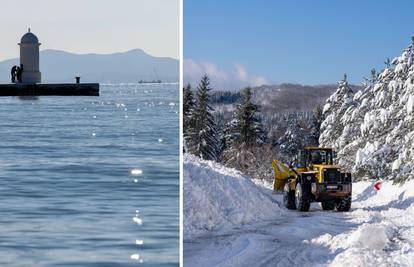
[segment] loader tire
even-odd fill
[[[284,187],[283,194],[283,203],[286,208],[291,210],[295,210],[296,209],[295,202],[295,193],[294,191],[290,189],[290,187],[288,183],[286,183]]]
[[[335,201],[331,201],[333,200],[329,201],[325,201],[321,202],[321,205],[323,210],[334,210],[336,205]]]
[[[344,198],[336,200],[336,208],[338,212],[345,212],[350,210],[351,206],[351,200],[352,202],[351,196],[349,196]]]
[[[304,187],[303,189],[301,183],[297,183],[295,191],[295,204],[298,211],[309,211],[310,205],[310,201],[309,197],[307,193],[308,190],[304,190],[306,189]]]

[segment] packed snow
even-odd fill
[[[337,235],[325,234],[307,241],[309,243],[329,248],[331,252],[335,254],[334,259],[328,263],[332,266],[414,266],[414,181],[411,181],[401,186],[396,186],[389,182],[384,182],[380,190],[376,191],[370,182],[359,182],[354,185],[353,210],[350,214],[349,221],[356,225],[348,231]]]
[[[212,161],[206,161],[192,155],[184,155],[184,239],[191,239],[202,235],[211,231],[221,232],[242,225],[270,218],[276,218],[280,216],[280,209],[276,201],[257,187],[250,179],[234,169],[227,168],[219,164]]]
[[[271,184],[267,181],[251,181],[240,173],[209,161],[204,161],[192,156],[186,155],[184,161],[184,266],[414,266],[414,181],[409,181],[402,185],[393,185],[391,181],[384,181],[380,190],[375,190],[372,182],[362,181],[353,184],[353,204],[350,212],[321,211],[319,203],[312,203],[310,212],[289,211],[281,207],[282,195],[271,195]]]

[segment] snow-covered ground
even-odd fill
[[[186,155],[184,162],[184,266],[372,266],[414,266],[414,181],[410,181],[401,186],[394,185],[390,182],[384,182],[381,190],[377,192],[370,182],[359,182],[353,184],[353,202],[351,212],[342,213],[322,211],[318,203],[313,203],[309,212],[288,211],[281,207],[282,195],[272,195],[269,183],[254,184],[238,172],[215,163],[200,160]]]
[[[211,231],[218,232],[225,232],[237,226],[267,219],[280,217],[281,210],[274,199],[270,196],[266,194],[249,179],[236,170],[226,168],[217,163],[210,161],[205,161],[191,155],[184,155],[184,239],[189,240],[205,234]]]

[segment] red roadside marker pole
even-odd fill
[[[379,191],[381,189],[382,181],[380,180],[376,182],[375,182],[373,186],[374,186],[375,190]]]

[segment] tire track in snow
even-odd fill
[[[323,265],[333,259],[334,255],[327,248],[303,242],[306,240],[310,240],[328,232],[333,235],[349,230],[357,226],[350,222],[347,214],[342,213],[319,211],[317,205],[312,205],[312,210],[307,213],[301,213],[294,211],[286,211],[281,219],[274,221],[270,221],[243,226],[229,233],[223,235],[217,234],[212,234],[201,237],[192,242],[188,242],[184,244],[185,255],[184,253],[185,262],[198,263],[190,266],[302,266],[308,266],[318,264]]]

